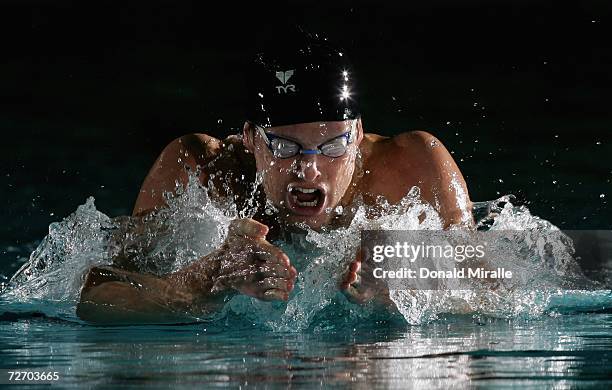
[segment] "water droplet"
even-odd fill
[[[558,181],[554,180],[553,179],[552,184],[557,184],[557,182]]]
[[[343,206],[339,205],[335,208],[335,212],[340,215],[341,214],[343,213]]]
[[[601,143],[602,142],[598,141],[597,140],[596,145],[601,145]]]
[[[369,174],[370,172],[371,171],[367,170],[366,169],[365,174]]]
[[[432,148],[437,146],[437,141],[434,139],[430,141],[430,145]]]
[[[601,198],[605,198],[605,193],[604,195],[603,193],[598,196]]]
[[[500,178],[497,180],[501,183],[504,183],[502,179]]]

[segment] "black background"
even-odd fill
[[[21,1],[0,2],[0,92],[2,243],[5,247],[43,238],[49,223],[67,215],[92,194],[99,209],[112,216],[130,213],[141,181],[163,146],[178,135],[202,131],[219,137],[239,131],[244,120],[244,66],[262,36],[282,40],[282,24],[297,22],[346,48],[356,66],[365,131],[389,135],[422,128],[433,133],[451,150],[466,177],[473,201],[489,200],[512,192],[535,213],[565,229],[609,228],[612,168],[610,97],[612,56],[608,29],[612,14],[606,1],[564,3],[536,1],[498,1],[358,2],[332,2],[294,1],[285,3],[183,2],[179,1],[115,2]]]

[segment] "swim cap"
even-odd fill
[[[247,77],[248,95],[248,106],[247,119],[264,127],[278,126],[290,124],[323,121],[339,121],[358,118],[360,115],[356,99],[355,82],[350,64],[345,53],[340,49],[334,47],[324,38],[303,31],[299,26],[288,33],[282,29],[276,33],[283,37],[275,41],[263,51],[256,54]]]

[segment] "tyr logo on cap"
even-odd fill
[[[286,85],[289,80],[293,75],[295,70],[287,70],[285,71],[277,71],[276,73],[276,77],[284,84],[281,86],[276,86],[276,88],[279,94],[282,92],[286,94],[288,90],[295,92],[295,85],[291,84]]]

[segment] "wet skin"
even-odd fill
[[[361,120],[357,120],[355,140],[343,156],[335,158],[320,155],[301,155],[286,159],[276,159],[250,123],[245,123],[242,137],[234,136],[221,140],[202,134],[187,135],[175,140],[163,150],[144,181],[132,215],[141,216],[166,206],[163,193],[175,191],[175,181],[187,184],[186,166],[193,170],[200,169],[200,181],[208,186],[212,199],[234,196],[239,206],[245,203],[257,171],[263,175],[263,189],[257,202],[262,206],[267,199],[279,212],[267,216],[261,208],[252,219],[235,220],[223,247],[176,273],[162,277],[132,273],[115,268],[93,268],[87,276],[82,292],[78,313],[84,319],[104,323],[106,318],[140,320],[149,323],[152,317],[162,321],[183,312],[202,313],[214,311],[228,294],[240,293],[266,300],[286,300],[293,287],[297,273],[287,256],[269,242],[284,231],[294,230],[300,222],[314,229],[331,229],[349,224],[352,216],[348,211],[358,195],[374,214],[377,200],[381,195],[391,204],[399,202],[413,186],[419,187],[422,200],[432,205],[439,213],[445,227],[458,224],[471,225],[471,207],[465,182],[456,164],[442,143],[430,134],[422,131],[407,132],[389,138],[363,132]],[[270,128],[265,131],[298,142],[304,149],[311,149],[349,130],[349,121],[309,123]],[[361,271],[361,259],[357,253],[338,287],[355,303],[364,303],[377,298],[383,303],[389,303],[381,286]],[[302,207],[295,196],[296,187],[309,191],[316,190],[317,206]],[[339,206],[346,210],[341,215],[325,211]],[[314,195],[301,195],[300,199],[312,200]],[[222,266],[232,262],[232,267]]]

